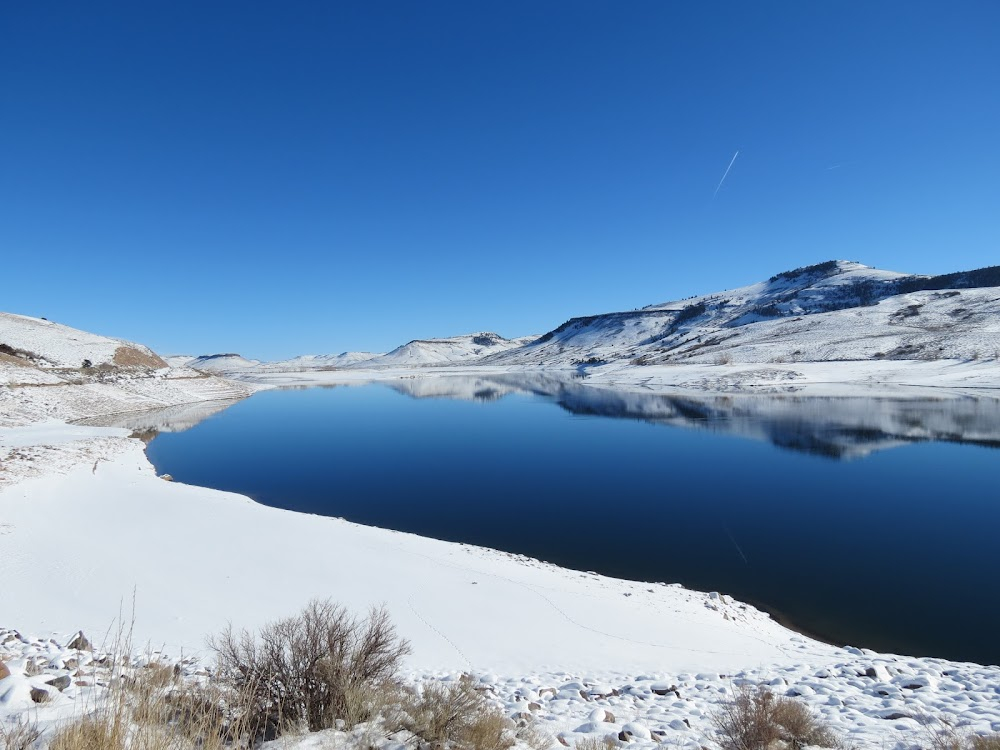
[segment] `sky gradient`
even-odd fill
[[[4,309],[145,343],[163,354],[233,351],[264,359],[349,350],[386,350],[412,339],[493,329],[505,337],[545,332],[572,316],[626,309],[750,283],[787,269],[838,257],[905,272],[936,273],[1000,264],[1000,4],[993,2],[533,2],[302,2],[4,3],[0,11],[0,243]]]

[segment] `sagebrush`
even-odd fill
[[[779,741],[796,750],[805,746],[836,747],[838,743],[832,732],[819,721],[805,705],[789,698],[776,696],[764,686],[744,685],[736,688],[732,699],[723,703],[711,718],[719,737],[719,743],[723,750],[766,750],[773,744]]]
[[[255,633],[244,630],[236,632],[230,627],[208,642],[217,655],[217,678],[239,694],[246,696],[250,731],[257,737],[274,736],[290,728],[316,731],[333,727],[338,719],[352,725],[368,719],[368,697],[393,681],[403,658],[411,652],[408,642],[398,636],[384,608],[372,608],[365,619],[357,619],[331,600],[313,600],[297,615],[270,623]]]

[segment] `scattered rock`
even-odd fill
[[[36,704],[48,702],[51,697],[48,691],[42,688],[36,687],[32,687],[30,691],[31,700]]]
[[[46,681],[46,684],[50,685],[61,692],[71,685],[71,678],[69,674],[65,674]]]
[[[66,648],[82,651],[93,651],[93,647],[89,640],[87,639],[82,631],[78,631],[77,635],[71,640]]]
[[[0,679],[3,679],[7,677],[11,674],[9,670],[4,663],[0,660]]]

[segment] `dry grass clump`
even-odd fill
[[[923,717],[922,722],[927,732],[927,737],[924,745],[930,750],[1000,750],[1000,733],[985,735],[972,734],[967,731],[960,730],[947,721],[931,717]]]
[[[132,680],[118,680],[98,706],[90,713],[57,730],[50,741],[49,750],[224,750],[242,735],[238,713],[226,709],[227,702],[218,692],[196,686],[177,688],[165,688],[155,680],[146,681],[144,675]]]
[[[154,672],[152,680],[145,674],[133,681],[122,680],[113,687],[106,700],[90,715],[60,730],[52,739],[51,750],[220,750],[238,745],[245,734],[246,713],[242,697],[223,693],[216,688],[197,685],[164,688]]]
[[[5,724],[0,723],[0,750],[28,750],[33,747],[42,734],[33,723],[18,718]]]
[[[724,703],[711,719],[719,736],[719,743],[723,750],[766,750],[776,743],[781,743],[796,750],[805,746],[836,747],[838,743],[832,732],[820,723],[805,705],[788,698],[776,696],[763,686],[752,687],[746,685],[738,687],[732,700]]]
[[[540,729],[532,722],[527,722],[515,731],[515,735],[516,742],[525,745],[532,750],[548,750],[558,743],[551,734]],[[601,750],[606,750],[606,748],[601,748]]]
[[[272,737],[290,729],[315,731],[334,727],[338,719],[351,726],[374,717],[379,705],[378,694],[392,685],[402,660],[410,651],[408,642],[398,637],[385,609],[373,608],[363,621],[350,616],[345,609],[329,600],[313,600],[297,615],[270,623],[254,634],[244,630],[236,634],[230,626],[220,635],[209,640],[209,646],[216,652],[219,681],[246,699],[248,729],[255,738]]]
[[[441,744],[459,750],[506,750],[516,744],[513,724],[501,710],[491,705],[475,687],[470,678],[464,677],[450,684],[429,683],[424,685],[422,691],[411,693],[404,705],[405,717],[403,727],[420,740],[433,745]]]
[[[588,737],[578,740],[575,744],[576,750],[617,750],[619,744],[610,736],[606,736],[602,738],[594,737]]]

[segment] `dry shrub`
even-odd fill
[[[773,719],[780,729],[780,738],[797,750],[806,746],[813,746],[830,748],[838,746],[838,740],[831,730],[820,722],[807,706],[802,703],[786,698],[781,697],[774,699],[772,707]]]
[[[5,724],[0,724],[0,750],[30,750],[41,736],[42,732],[32,723],[19,717]]]
[[[471,679],[464,675],[459,681],[448,684],[430,683],[424,685],[420,693],[413,692],[405,708],[408,717],[403,726],[419,739],[431,743],[446,743],[461,750],[506,750],[516,744],[512,723],[499,708],[492,706],[475,688]]]
[[[976,735],[971,738],[970,745],[972,750],[1000,750],[1000,732],[988,735]]]
[[[745,685],[736,689],[733,699],[725,703],[711,718],[720,738],[719,743],[723,750],[765,750],[779,740],[796,749],[808,746],[835,747],[838,743],[832,732],[820,723],[805,705],[788,698],[775,696],[764,686],[752,687]]]
[[[398,637],[385,609],[373,608],[363,621],[350,616],[345,609],[328,600],[312,600],[298,615],[270,623],[254,634],[244,630],[236,634],[231,627],[208,642],[217,655],[218,676],[222,683],[246,698],[248,728],[254,737],[271,737],[283,731],[300,728],[315,731],[333,727],[339,718],[352,726],[371,717],[378,704],[376,693],[391,686],[403,658],[411,651],[408,642]]]

